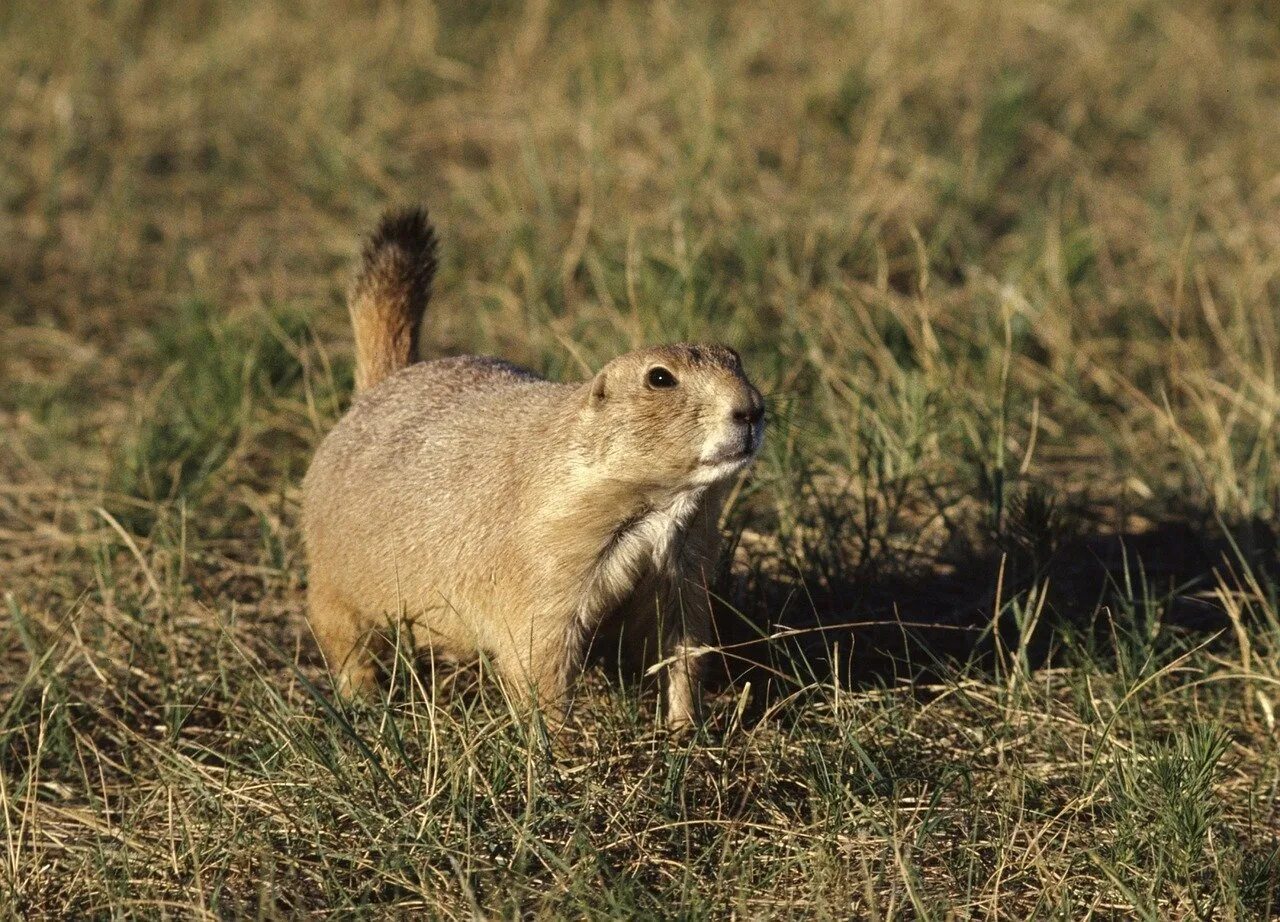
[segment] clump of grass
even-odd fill
[[[1117,837],[1108,860],[1119,881],[1129,880],[1138,910],[1153,916],[1161,916],[1160,899],[1172,893],[1176,910],[1201,919],[1212,914],[1223,895],[1218,891],[1223,882],[1211,866],[1211,861],[1222,861],[1226,843],[1211,851],[1208,839],[1222,812],[1214,791],[1220,764],[1231,745],[1230,736],[1217,726],[1194,726],[1176,732],[1172,740],[1143,747],[1132,761],[1120,763],[1112,779],[1110,797]]]

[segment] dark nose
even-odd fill
[[[732,417],[735,422],[751,425],[758,423],[763,417],[764,413],[763,401],[758,394],[753,392],[747,404],[742,406],[735,407],[732,412]]]

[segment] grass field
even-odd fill
[[[1006,0],[762,3],[317,3],[14,0],[0,5],[0,905],[7,917],[393,916],[490,917],[1264,919],[1280,917],[1280,10],[1275,2]],[[703,733],[673,738],[656,726],[653,699],[593,673],[567,738],[556,743],[512,712],[481,672],[400,663],[382,704],[336,703],[304,623],[297,487],[312,450],[349,400],[352,373],[344,294],[360,238],[387,204],[429,202],[445,243],[425,341],[428,353],[495,352],[555,377],[583,376],[625,348],[692,337],[734,344],[770,403],[765,454],[728,509],[719,626],[726,654]]]

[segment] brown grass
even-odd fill
[[[1278,524],[1280,513],[1280,27],[1274,2],[1057,2],[723,4],[79,3],[15,1],[0,11],[0,907],[13,916],[358,914],[670,916],[1266,918],[1280,913]],[[579,735],[562,753],[512,717],[478,673],[401,668],[385,704],[353,711],[334,705],[300,615],[305,574],[295,526],[298,478],[350,392],[350,346],[342,300],[360,234],[389,203],[430,203],[445,241],[427,350],[495,352],[555,376],[579,375],[632,345],[695,337],[732,342],[770,398],[766,458],[724,524],[738,551],[723,583],[722,631],[730,661],[705,735],[675,741],[654,728],[650,703],[597,677],[583,695]]]

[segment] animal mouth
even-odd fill
[[[743,462],[748,460],[753,456],[750,451],[743,450],[735,451],[722,452],[712,458],[701,461],[701,466],[706,467],[714,467],[737,462]]]
[[[748,424],[741,440],[737,445],[727,446],[713,456],[702,460],[700,466],[713,467],[738,463],[745,463],[753,459],[761,443],[762,427]]]

